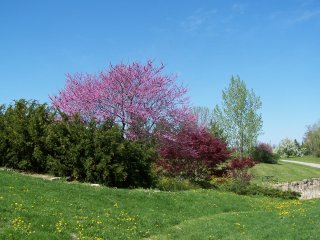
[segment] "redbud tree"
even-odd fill
[[[120,125],[123,131],[123,136],[134,139],[142,139],[151,134],[160,133],[164,126],[175,127],[186,121],[194,121],[194,117],[191,113],[186,94],[188,89],[176,83],[176,77],[163,74],[164,66],[155,67],[152,61],[148,61],[145,65],[135,62],[129,65],[121,64],[114,66],[110,65],[109,69],[98,74],[81,74],[67,75],[65,88],[60,91],[58,95],[50,97],[54,107],[71,116],[79,113],[84,121],[94,120],[100,122],[111,120]]]

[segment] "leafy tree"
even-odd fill
[[[131,139],[141,139],[146,138],[149,134],[153,134],[156,129],[159,130],[159,122],[166,122],[167,125],[176,126],[185,121],[193,121],[193,115],[188,105],[187,99],[185,96],[187,89],[175,83],[175,78],[162,73],[164,66],[156,67],[149,61],[144,65],[137,63],[133,63],[129,65],[120,64],[115,66],[110,66],[109,72],[102,72],[98,75],[92,74],[82,74],[68,75],[65,88],[56,96],[51,97],[53,106],[71,116],[79,112],[83,120],[88,121],[93,118],[98,122],[102,122],[108,119],[112,119],[115,123],[119,124],[125,136]]]
[[[310,126],[309,126],[304,138],[304,144],[303,144],[307,151],[309,153],[315,156],[320,157],[320,121],[316,123]]]
[[[232,76],[229,87],[222,92],[223,101],[221,107],[217,105],[214,110],[214,114],[213,121],[222,129],[225,136],[230,147],[235,148],[240,155],[241,158],[248,154],[256,144],[258,136],[261,132],[262,124],[262,118],[258,111],[262,105],[260,98],[256,96],[253,90],[248,90],[245,83],[239,76],[235,77]]]
[[[225,142],[227,142],[227,138],[225,133],[224,132],[223,128],[220,126],[218,122],[212,119],[210,122],[209,128],[209,132],[215,136],[215,137],[220,139],[224,141]]]
[[[282,140],[281,141],[278,146],[274,151],[282,157],[296,157],[303,156],[303,152],[299,146],[296,141],[286,138]]]
[[[163,138],[159,145],[159,152],[161,157],[157,163],[165,170],[168,175],[175,177],[182,177],[197,182],[206,181],[210,179],[210,177],[216,173],[218,165],[227,161],[230,156],[230,152],[228,151],[224,142],[214,137],[206,128],[202,128],[187,126],[182,126],[177,132],[175,136],[171,138]]]
[[[208,107],[197,106],[192,108],[193,113],[195,116],[197,121],[197,125],[200,127],[204,127],[209,128],[212,120],[212,115]]]

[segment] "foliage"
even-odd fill
[[[211,119],[210,123],[209,128],[210,133],[217,138],[218,138],[224,141],[225,142],[227,142],[227,137],[225,133],[224,132],[223,127],[219,125],[219,122],[215,121],[217,120]]]
[[[256,164],[252,159],[248,158],[245,159],[235,159],[229,162],[229,175],[225,177],[221,178],[212,178],[211,183],[217,188],[226,191],[230,191],[242,195],[260,195],[264,196],[281,198],[286,199],[297,199],[301,195],[295,192],[289,191],[282,191],[278,189],[262,186],[252,183],[252,180],[255,176],[248,170]]]
[[[212,118],[212,114],[210,112],[209,108],[200,106],[197,106],[192,108],[193,114],[195,115],[197,122],[197,126],[200,127],[205,127],[209,129]]]
[[[48,171],[53,174],[59,176],[67,176],[79,180],[83,180],[85,177],[84,168],[84,164],[83,164],[88,156],[87,149],[89,150],[91,146],[90,139],[87,138],[88,134],[86,127],[82,122],[79,116],[77,115],[70,120],[66,115],[62,115],[62,120],[53,122],[48,128],[48,134],[46,138],[46,143],[49,152],[47,157],[48,165]]]
[[[27,101],[23,99],[19,99],[21,100],[15,101],[13,105],[9,105],[6,109],[2,107],[0,126],[2,135],[0,140],[1,156],[2,158],[1,165],[6,167],[38,172],[45,172],[47,169],[46,161],[47,149],[45,141],[48,126],[53,120],[48,108],[45,104],[40,104],[35,101]]]
[[[270,163],[274,164],[278,162],[278,158],[279,158],[277,154],[273,153],[272,147],[268,144],[264,143],[260,143],[253,149],[252,156],[255,161],[266,163]]]
[[[225,183],[224,186],[225,186],[227,190],[235,192],[239,194],[243,193],[240,191],[246,191],[243,189],[245,189],[250,185],[250,181],[253,177],[249,172],[248,174],[248,169],[252,167],[256,164],[251,158],[236,158],[231,160],[228,164],[227,171],[228,169],[228,174],[227,176],[231,179]]]
[[[90,121],[92,118],[99,122],[111,119],[116,123],[120,125],[125,137],[132,139],[144,139],[157,130],[160,135],[161,131],[160,125],[176,126],[185,121],[195,121],[185,96],[187,89],[176,84],[174,77],[165,75],[162,72],[165,66],[155,67],[150,60],[144,65],[136,62],[129,65],[120,64],[115,66],[110,66],[109,71],[98,74],[82,74],[68,75],[65,88],[56,96],[51,97],[53,106],[64,112],[69,116],[79,113],[84,121]]]
[[[232,159],[228,164],[228,170],[235,170],[240,169],[238,170],[247,169],[252,167],[257,163],[254,160],[248,157],[242,159],[238,158]]]
[[[304,138],[304,146],[309,154],[311,154],[317,157],[320,157],[320,120],[319,122],[310,126],[309,126]]]
[[[157,163],[164,169],[169,176],[185,178],[195,182],[208,180],[215,173],[217,165],[227,161],[231,153],[228,151],[224,142],[214,137],[204,128],[200,128],[192,126],[182,126],[173,137],[168,138],[164,138],[159,142],[158,150],[161,157]]]
[[[254,184],[249,183],[251,182],[242,181],[238,179],[234,179],[226,183],[223,187],[220,187],[225,190],[226,190],[242,195],[259,195],[276,198],[289,199],[298,199],[301,195],[300,193],[292,191],[284,191],[277,189],[269,187],[261,186]]]
[[[287,138],[286,138],[282,140],[281,141],[278,146],[275,150],[275,153],[279,154],[282,157],[296,157],[303,156],[303,152],[299,144],[297,144],[296,140],[294,141]]]
[[[239,159],[235,158],[228,163],[229,175],[225,177],[219,178],[213,178],[210,182],[212,185],[219,189],[233,192],[242,195],[259,195],[287,199],[297,199],[301,195],[295,192],[289,191],[282,191],[278,189],[262,186],[252,183],[251,181],[254,177],[248,169],[251,168],[256,164],[251,158]]]
[[[239,76],[235,77],[231,76],[231,81],[228,88],[223,91],[222,94],[223,101],[221,107],[217,105],[214,110],[213,122],[217,124],[217,126],[223,130],[223,134],[226,136],[228,144],[239,152],[241,158],[250,153],[251,149],[255,146],[262,127],[262,120],[261,116],[258,112],[262,104],[260,98],[256,96],[253,90],[249,91],[246,86],[245,82],[241,80]]]
[[[156,158],[156,153],[154,147],[150,144],[143,142],[135,141],[123,138],[121,129],[111,121],[106,121],[102,123],[98,123],[94,121],[84,122],[78,113],[71,117],[63,113],[58,116],[44,104],[40,104],[35,101],[28,101],[21,99],[13,105],[9,105],[8,108],[1,107],[0,110],[0,166],[27,171],[42,173],[48,172],[58,176],[68,177],[80,181],[98,182],[109,186],[124,187],[150,187],[153,183],[155,177],[151,170],[151,166],[154,162]]]
[[[165,191],[181,191],[188,190],[197,189],[200,187],[195,184],[190,182],[189,180],[180,178],[164,177],[160,177],[157,182],[156,187],[157,188],[160,190]]]
[[[116,125],[109,121],[99,124],[93,121],[88,124],[84,124],[79,115],[70,119],[65,115],[61,121],[58,121],[51,125],[47,139],[47,143],[51,150],[48,161],[49,168],[52,173],[62,176],[69,176],[80,181],[85,181],[101,183],[109,186],[122,187],[151,187],[153,180],[153,175],[151,171],[151,165],[154,161],[156,155],[153,147],[146,144],[135,141],[128,140],[123,138],[121,129]]]

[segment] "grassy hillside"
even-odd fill
[[[277,182],[284,182],[297,181],[309,178],[320,178],[320,169],[293,163],[281,162],[281,161],[277,164],[263,164],[265,163],[258,164],[251,169],[250,168],[250,172],[256,177],[252,182],[260,184],[266,181],[271,180]]]
[[[161,192],[153,190],[129,190],[87,186],[83,184],[68,184],[64,182],[53,182],[26,176],[11,172],[0,171],[0,239],[284,239],[317,239],[320,233],[320,223],[317,218],[320,210],[320,201],[288,201],[259,197],[249,197],[211,190],[202,190],[179,192]]]

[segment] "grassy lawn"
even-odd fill
[[[254,183],[262,184],[260,183],[268,182],[268,177],[270,181],[281,182],[286,182],[297,181],[309,178],[320,178],[320,168],[314,168],[307,166],[292,163],[282,162],[281,161],[277,164],[266,164],[264,163],[258,164],[249,171],[255,176]]]
[[[13,172],[0,171],[0,239],[318,239],[320,232],[320,223],[318,219],[320,208],[320,200],[306,201],[288,201],[263,197],[249,197],[211,190],[198,190],[179,192],[161,192],[153,190],[129,190],[87,186],[83,184],[70,184],[60,181],[49,181],[21,175]]]
[[[320,164],[320,159],[319,157],[309,156],[304,156],[302,157],[295,157],[285,158],[288,160],[294,160],[304,162],[316,163]]]

